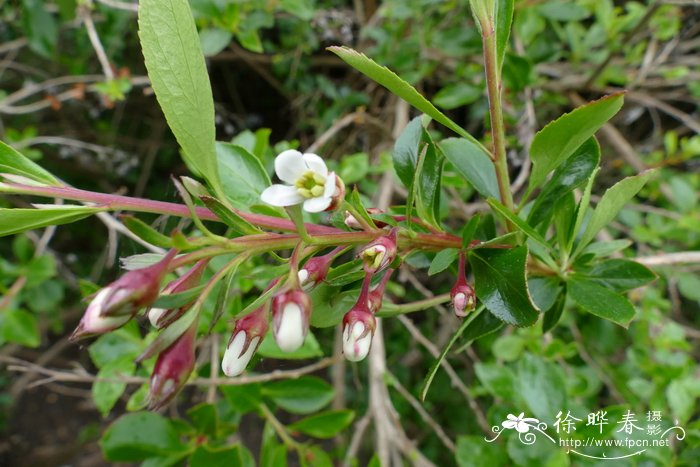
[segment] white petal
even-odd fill
[[[365,331],[365,324],[356,321],[352,327],[352,333],[346,325],[343,335],[343,351],[346,359],[353,362],[357,362],[363,360],[367,355],[371,346],[372,334],[369,332],[362,337],[360,337]]]
[[[304,173],[308,170],[307,165],[301,153],[295,150],[286,150],[277,156],[274,163],[277,176],[283,181],[293,185],[296,181]]]
[[[242,354],[243,347],[246,340],[246,331],[239,331],[236,335],[231,343],[226,350],[222,362],[222,370],[226,376],[232,377],[239,375],[245,370],[251,359],[257,347],[260,337],[253,337],[248,348],[244,354]]]
[[[157,327],[157,323],[158,321],[161,317],[167,310],[160,308],[151,308],[148,313],[148,318],[153,327]]]
[[[328,173],[327,167],[323,159],[319,156],[315,154],[311,153],[303,153],[303,159],[309,169],[325,177]]]
[[[304,321],[303,323],[302,311],[296,303],[291,302],[286,304],[283,310],[280,324],[274,337],[280,349],[285,352],[293,352],[302,346],[305,338]]]
[[[529,432],[529,425],[521,421],[522,422],[518,422],[515,427],[516,429],[519,433],[525,433]]]
[[[324,197],[331,197],[335,194],[337,189],[336,184],[336,176],[334,172],[331,172],[326,178],[324,189]]]
[[[275,184],[265,189],[261,194],[261,199],[266,203],[275,206],[290,206],[299,204],[305,200],[298,192],[296,188],[288,185]]]
[[[511,420],[507,420],[502,422],[502,426],[507,429],[512,429],[516,427],[517,423],[517,422]]]
[[[329,197],[317,197],[305,200],[303,207],[305,211],[313,213],[322,212],[329,207],[333,199]]]
[[[84,331],[90,333],[101,333],[116,329],[131,319],[130,315],[126,315],[110,317],[104,317],[100,316],[102,309],[102,305],[106,297],[110,292],[110,288],[106,287],[99,292],[88,307],[82,321],[84,327]]]
[[[309,277],[309,273],[307,269],[302,269],[298,271],[298,279],[301,285],[304,286]]]

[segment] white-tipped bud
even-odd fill
[[[150,322],[153,327],[158,328],[158,322],[160,319],[168,310],[161,308],[151,308],[148,312],[148,318]]]
[[[306,285],[309,278],[310,277],[309,272],[307,269],[300,269],[298,272],[298,277],[299,283],[302,287]]]
[[[279,326],[277,327],[275,335],[276,341],[280,349],[285,352],[293,352],[302,346],[305,338],[306,331],[303,317],[303,313],[300,307],[296,303],[290,302],[284,305],[279,320]]]
[[[373,334],[370,329],[367,328],[363,322],[358,321],[345,324],[343,332],[343,351],[346,359],[353,362],[357,362],[362,360],[368,355],[371,345]]]
[[[110,287],[106,287],[101,289],[89,305],[78,326],[69,339],[73,341],[86,337],[105,333],[111,331],[120,327],[131,319],[131,315],[106,316],[102,316],[102,313],[106,299],[113,293]]]
[[[240,330],[229,344],[222,360],[222,370],[226,376],[232,377],[240,375],[245,370],[256,350],[260,341],[260,336],[255,336],[248,344],[245,330]]]

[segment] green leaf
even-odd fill
[[[279,6],[282,9],[304,21],[309,21],[313,19],[315,11],[314,8],[314,2],[311,0],[281,0]]]
[[[486,201],[492,209],[499,214],[511,222],[530,238],[538,243],[546,249],[551,250],[551,246],[542,236],[523,220],[513,213],[494,198],[490,198]]]
[[[565,251],[571,251],[575,238],[582,226],[588,210],[594,182],[597,174],[600,170],[599,166],[592,173],[584,189],[576,211],[576,219],[569,239],[569,243]]]
[[[310,324],[314,327],[322,328],[335,326],[342,322],[344,315],[350,310],[357,300],[359,292],[356,288],[339,292],[339,288],[334,284],[329,283],[327,284],[322,283],[316,286],[309,294],[313,304],[313,312],[310,319]],[[354,282],[361,278],[364,273],[361,269],[355,273],[348,276],[349,282]]]
[[[458,82],[460,83],[451,84],[444,87],[433,97],[434,104],[444,109],[449,110],[473,103],[483,96],[483,88],[464,82]]]
[[[575,153],[559,166],[548,183],[544,187],[538,196],[528,216],[528,222],[531,226],[535,227],[547,218],[557,201],[586,182],[598,165],[600,158],[600,148],[595,138],[590,138],[577,149]]]
[[[208,57],[218,54],[226,48],[233,38],[233,34],[229,31],[218,28],[209,28],[205,29],[202,29],[199,33],[200,44],[204,55]]]
[[[207,403],[200,403],[187,411],[188,418],[192,421],[193,426],[197,429],[197,431],[212,437],[216,437],[218,431],[219,421],[217,409],[215,405]]]
[[[271,185],[270,178],[258,158],[243,148],[229,143],[216,142],[216,150],[221,178],[224,188],[224,193],[233,206],[242,210],[249,211],[251,205],[261,204],[260,195],[263,190]]]
[[[419,166],[416,206],[418,216],[431,225],[439,228],[440,195],[442,171],[444,163],[444,159],[434,145],[431,140],[427,146],[425,151],[420,159]],[[429,138],[426,131],[425,135]]]
[[[621,326],[627,328],[635,315],[635,310],[632,304],[624,297],[593,281],[573,276],[567,283],[567,290],[568,296],[584,310],[602,318],[607,319]]]
[[[459,250],[452,248],[448,248],[438,252],[431,263],[431,264],[427,274],[431,276],[441,272],[448,268],[459,256]]]
[[[503,327],[504,323],[493,314],[486,311],[482,308],[475,311],[472,313],[476,314],[471,320],[460,336],[461,346],[455,350],[455,353],[462,352],[476,340],[484,336],[497,331]]]
[[[120,398],[126,387],[126,383],[110,381],[103,381],[97,380],[92,387],[92,394],[95,404],[103,417],[107,416],[115,404]],[[133,375],[135,368],[132,356],[126,355],[119,358],[108,363],[100,369],[97,375],[98,378],[108,380],[118,380],[123,377]]]
[[[300,414],[306,414],[318,411],[330,403],[334,396],[334,392],[333,387],[320,378],[312,376],[302,376],[301,378],[293,380],[284,380],[266,384],[262,388],[262,394],[271,399],[280,407],[289,412]]]
[[[119,218],[127,228],[138,237],[150,244],[163,248],[168,248],[172,247],[172,239],[169,237],[160,233],[136,217],[128,215],[124,215]]]
[[[182,292],[160,295],[151,306],[152,308],[173,309],[182,307],[194,301],[200,294],[205,285],[203,284],[191,288]]]
[[[542,332],[548,332],[556,326],[561,318],[565,307],[566,299],[566,287],[564,286],[563,290],[560,292],[552,306],[544,312],[543,321]]]
[[[348,426],[354,418],[355,413],[351,410],[337,410],[324,412],[307,417],[289,426],[290,430],[298,431],[316,438],[326,439],[331,438]]]
[[[497,0],[496,5],[495,22],[496,44],[497,66],[500,71],[502,67],[509,39],[513,19],[514,5],[514,0]]]
[[[60,225],[74,222],[90,216],[94,214],[106,210],[102,208],[73,205],[53,205],[50,207],[43,207],[35,209],[15,208],[0,208],[0,237],[20,233],[29,230],[36,229],[52,225]]]
[[[406,188],[411,190],[415,173],[418,162],[418,152],[423,132],[423,129],[420,116],[411,120],[398,137],[395,143],[392,156],[394,168],[398,177]]]
[[[172,455],[176,453],[185,451],[187,447],[180,439],[180,437],[171,421],[155,413],[149,412],[139,412],[122,416],[109,427],[100,441],[101,448],[106,459],[112,461],[136,461],[155,456]]]
[[[464,138],[469,140],[483,151],[487,152],[476,139],[437,109],[414,88],[389,69],[378,64],[360,52],[347,47],[331,46],[326,49],[339,56],[342,60],[381,85],[419,110]]]
[[[490,158],[480,148],[470,141],[462,138],[449,138],[440,142],[439,146],[445,157],[464,178],[484,197],[492,197],[500,200],[497,180],[494,165]]]
[[[23,310],[6,310],[0,313],[0,342],[4,343],[9,342],[16,343],[26,347],[36,348],[41,344],[38,323],[35,315]]]
[[[517,366],[516,389],[537,419],[546,420],[552,419],[560,410],[566,410],[567,404],[566,384],[563,377],[554,364],[537,356],[528,353],[519,359]]]
[[[528,287],[533,301],[540,310],[544,312],[550,309],[554,304],[562,289],[560,282],[557,277],[544,276],[546,277],[530,277],[528,280]]]
[[[257,355],[264,357],[276,359],[303,359],[314,358],[323,356],[323,352],[317,340],[311,332],[308,333],[302,346],[294,352],[284,352],[280,350],[275,341],[271,332],[268,332],[257,351]]]
[[[195,23],[187,0],[142,0],[139,4],[139,32],[145,63],[154,92],[172,131],[183,150],[183,154],[188,166],[206,179],[217,194],[221,192],[215,145],[214,105],[210,83]]]
[[[592,215],[578,244],[574,256],[587,245],[595,236],[599,231],[613,220],[624,206],[628,202],[638,193],[655,171],[653,170],[648,170],[635,176],[625,178],[614,185],[605,192]]]
[[[33,51],[49,59],[53,57],[58,39],[58,25],[56,20],[45,6],[43,1],[39,0],[22,0],[23,7],[21,17],[22,31],[26,35],[29,46]]]
[[[613,94],[575,109],[571,112],[560,117],[546,126],[536,134],[530,147],[530,155],[533,165],[529,183],[528,192],[542,184],[548,173],[555,169],[569,157],[604,124],[614,116],[620,109],[623,103],[624,94]]]
[[[485,306],[487,310],[508,324],[519,326],[530,326],[538,320],[538,310],[532,302],[526,283],[526,262],[529,251],[525,245],[508,250],[502,249],[475,249],[470,251],[470,260],[475,278],[475,291],[477,296]]]
[[[487,363],[481,362],[477,362],[474,366],[474,371],[479,381],[489,393],[495,397],[501,398],[505,400],[512,400],[514,395],[515,374],[511,368],[499,362],[491,362]]]
[[[211,211],[225,223],[236,233],[245,235],[262,233],[262,230],[251,224],[243,218],[235,211],[227,207],[220,201],[216,198],[209,196],[203,196],[199,198]]]
[[[462,240],[462,248],[469,248],[470,246],[477,228],[478,228],[480,218],[480,214],[476,212],[476,214],[472,216],[468,222],[463,228],[461,236]]]
[[[0,141],[0,174],[4,173],[18,175],[43,183],[50,185],[61,185],[59,181],[50,173],[4,142]]]
[[[633,260],[621,259],[610,259],[601,262],[589,269],[581,271],[575,271],[577,276],[583,277],[607,287],[617,292],[624,292],[645,285],[657,278],[655,273],[645,266]]]
[[[189,459],[188,467],[244,467],[244,463],[240,446],[227,447],[219,449],[205,445],[199,445]]]
[[[458,436],[455,454],[456,462],[459,467],[478,467],[487,466],[508,465],[508,458],[502,446],[497,443],[489,443],[485,442],[482,436]]]

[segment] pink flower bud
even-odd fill
[[[365,246],[360,254],[364,261],[364,270],[368,273],[376,273],[383,270],[393,262],[397,254],[396,235],[396,229],[392,229],[388,235],[379,237],[369,244]]]
[[[387,284],[394,270],[390,268],[378,284],[370,288],[368,295],[368,306],[371,312],[374,313],[378,312],[381,308],[384,294]]]
[[[272,301],[273,333],[276,341],[280,349],[285,352],[293,352],[302,346],[309,328],[309,319],[311,311],[311,302],[307,294],[301,290],[289,290],[275,296]]]
[[[333,261],[338,254],[344,250],[344,247],[338,247],[325,255],[311,258],[298,270],[298,277],[300,285],[305,288],[310,288],[323,281],[326,277]]]
[[[209,258],[198,261],[187,273],[168,283],[160,293],[160,296],[174,294],[183,292],[197,286],[206,267],[209,261]],[[192,303],[176,309],[151,308],[148,312],[148,318],[152,325],[157,328],[161,328],[171,322],[189,308]]]
[[[269,325],[267,307],[263,306],[250,314],[236,321],[235,327],[230,339],[222,361],[222,369],[225,375],[231,377],[239,375],[244,371],[268,330]]]
[[[473,288],[467,283],[465,274],[466,262],[464,253],[461,253],[459,260],[459,268],[457,281],[453,287],[450,294],[455,315],[458,317],[464,317],[475,308],[476,298]]]
[[[357,220],[350,212],[346,211],[345,214],[345,225],[352,229],[358,230],[362,230],[362,226],[360,224]],[[367,208],[366,210],[368,214],[383,214],[385,211],[379,208]],[[384,227],[388,224],[380,221],[374,220],[375,225],[380,228]]]
[[[195,366],[195,350],[196,322],[167,348],[159,354],[150,380],[149,405],[150,410],[157,410],[165,405],[174,398],[187,381]]]
[[[368,355],[371,345],[372,340],[376,327],[376,320],[366,304],[358,302],[344,317],[343,322],[343,352],[346,359],[353,362],[357,362],[362,360]]]
[[[111,291],[109,286],[100,290],[88,307],[79,324],[71,336],[69,340],[73,342],[83,338],[89,337],[105,333],[119,328],[131,319],[131,315],[126,315],[110,317],[105,317],[100,315],[105,298],[109,295]]]
[[[140,309],[151,304],[158,296],[161,281],[168,271],[168,266],[176,254],[176,250],[171,250],[160,262],[148,267],[130,271],[108,286],[109,292],[100,303],[100,316],[120,316],[125,315],[132,316]]]

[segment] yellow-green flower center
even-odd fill
[[[299,193],[306,199],[318,197],[324,193],[326,180],[323,176],[313,171],[309,170],[296,180],[295,185]]]

